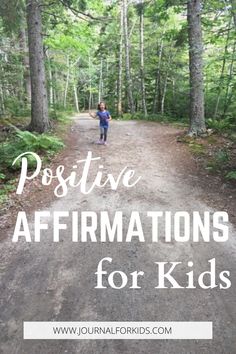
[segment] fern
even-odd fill
[[[226,177],[227,179],[236,180],[236,171],[229,171],[231,172],[227,173]]]
[[[5,168],[10,170],[20,169],[20,161],[19,159],[13,168],[12,163],[16,157],[25,152],[29,151],[43,153],[50,155],[55,153],[64,147],[64,145],[62,141],[56,137],[46,134],[37,135],[27,131],[21,131],[15,128],[15,135],[10,139],[4,143],[0,147],[0,164]],[[29,155],[27,158],[29,167],[33,168],[35,164],[35,160]]]
[[[219,132],[229,130],[235,127],[234,126],[232,123],[230,118],[226,118],[226,119],[219,120],[213,119],[209,119],[207,120],[207,124],[208,128],[210,128],[214,130]]]

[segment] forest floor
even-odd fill
[[[217,272],[230,268],[232,275],[236,273],[236,192],[234,186],[226,183],[218,176],[212,176],[199,166],[199,162],[185,144],[177,142],[177,137],[182,134],[182,129],[177,129],[169,125],[138,121],[112,121],[109,133],[109,146],[100,146],[95,144],[99,133],[96,121],[84,114],[76,117],[66,140],[67,148],[53,159],[52,169],[61,164],[65,165],[66,171],[70,171],[76,160],[86,158],[88,150],[102,158],[105,172],[117,175],[124,166],[134,169],[142,178],[137,187],[128,190],[121,186],[116,192],[108,188],[94,190],[90,195],[82,196],[75,190],[70,190],[66,197],[55,200],[53,193],[54,186],[42,187],[39,179],[27,185],[24,195],[15,198],[12,208],[6,209],[1,218],[0,251],[1,256],[0,271],[0,353],[9,354],[15,353],[20,354],[99,353],[159,353],[178,354],[191,353],[234,354],[236,345],[235,333],[236,327],[235,281],[229,290],[204,290],[200,288],[175,290],[170,289],[160,290],[155,289],[157,281],[154,261],[183,261],[181,270],[176,272],[176,281],[183,281],[183,271],[188,260],[193,260],[196,274],[209,269],[208,259],[216,258]],[[136,242],[119,244],[113,243],[72,243],[70,225],[59,244],[52,243],[52,226],[43,236],[44,240],[40,244],[20,242],[14,245],[11,241],[16,215],[18,210],[26,210],[33,229],[33,210],[59,210],[89,210],[97,212],[108,209],[111,214],[120,209],[125,215],[125,228],[132,211],[136,210],[143,214],[150,210],[177,211],[208,211],[223,210],[229,212],[230,224],[230,237],[228,242],[221,244],[212,241],[208,243],[165,243],[162,238],[156,245],[150,242],[142,244]],[[22,321],[37,321],[213,321],[214,327],[214,341],[119,341],[22,341]],[[102,258],[109,256],[113,258],[113,263],[108,270],[122,270],[128,272],[142,270],[146,273],[140,290],[123,289],[118,291],[111,289],[99,290],[94,288],[96,281],[95,275],[97,264]],[[150,238],[150,225],[144,220],[145,235]],[[90,179],[96,172],[94,167]]]

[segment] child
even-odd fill
[[[112,119],[110,114],[107,110],[106,104],[104,102],[100,102],[98,105],[98,111],[94,114],[89,112],[90,116],[93,118],[99,117],[98,118],[100,122],[100,139],[98,143],[98,144],[102,144],[107,145],[107,134],[109,126],[109,122]]]

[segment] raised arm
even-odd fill
[[[89,115],[93,118],[96,119],[97,118],[97,114],[95,113],[93,113],[89,111]]]

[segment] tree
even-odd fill
[[[54,110],[74,109],[94,107],[98,100],[105,99],[112,114],[132,113],[134,118],[143,117],[147,111],[147,118],[158,119],[158,115],[162,113],[173,118],[184,120],[191,115],[190,134],[200,134],[205,131],[204,118],[226,119],[234,124],[236,104],[236,78],[234,74],[236,57],[235,42],[235,0],[216,0],[202,1],[203,11],[200,1],[164,0],[119,0],[115,1],[95,0],[61,0],[52,4],[49,0],[38,0],[40,5],[37,11],[42,14],[43,30],[38,28],[35,9],[28,22],[31,27],[31,65],[32,79],[40,90],[34,96],[39,101],[33,102],[32,109],[33,117],[31,126],[36,125],[38,132],[48,128],[49,124],[46,118],[46,127],[42,126],[47,115],[46,93],[45,86],[47,86],[50,108]],[[26,46],[29,35],[24,33],[26,26],[26,12],[32,11],[25,2],[35,6],[37,0],[0,0],[0,108],[2,116],[21,117],[28,115],[28,101],[24,98],[29,97],[29,74]],[[188,19],[186,15],[186,4],[188,2]],[[189,110],[190,92],[191,90],[191,105]],[[203,80],[203,63],[204,65],[204,83]],[[205,51],[203,55],[203,39]],[[42,31],[44,50],[43,56]],[[40,68],[40,74],[36,69]]]
[[[232,56],[229,68],[229,71],[227,81],[225,97],[224,104],[223,114],[223,118],[225,118],[225,116],[232,99],[232,92],[230,93],[231,86],[232,84],[232,80],[234,73],[234,67],[236,48],[236,42],[235,40],[232,52]]]
[[[228,51],[229,42],[230,34],[231,19],[230,17],[229,25],[227,33],[227,35],[224,52],[222,66],[221,73],[220,75],[218,88],[217,93],[217,98],[215,107],[214,118],[216,119],[218,114],[218,110],[220,101],[221,93],[223,87],[224,75],[226,63],[226,59]]]
[[[122,73],[123,55],[123,13],[122,2],[120,5],[120,30],[119,37],[120,35],[119,46],[119,55],[118,70],[118,74],[117,93],[117,98],[118,96],[117,103],[117,112],[118,116],[121,116],[122,112]]]
[[[30,103],[31,101],[31,85],[29,67],[29,57],[27,43],[27,41],[25,29],[22,25],[22,27],[19,32],[19,43],[20,49],[22,56],[22,62],[24,69],[24,82],[25,98],[26,102]]]
[[[232,12],[234,21],[235,29],[236,27],[236,0],[231,0]]]
[[[153,113],[156,113],[161,110],[157,108],[160,108],[161,96],[161,67],[163,48],[163,35],[161,36],[161,40],[160,47],[158,44],[157,55],[158,59],[158,63],[156,73],[155,86],[154,90],[153,109]]]
[[[189,46],[189,60],[190,82],[190,124],[189,135],[199,135],[204,134],[206,130],[204,110],[204,97],[203,74],[203,60],[202,56],[203,50],[202,31],[201,24],[201,0],[188,0],[187,9],[188,28]]]
[[[140,24],[139,23],[140,35],[140,77],[141,87],[142,105],[142,110],[145,116],[147,116],[146,98],[145,87],[144,60],[144,5],[143,0],[141,0],[140,4],[138,5],[138,9]]]
[[[42,37],[42,25],[40,3],[36,0],[28,0],[26,8],[27,8],[27,22],[28,30],[29,52],[29,58],[31,81],[31,121],[29,127],[30,130],[40,133],[47,131],[50,127],[49,119],[48,114],[48,104],[46,84],[45,70],[44,65],[44,55]]]
[[[134,113],[135,109],[134,108],[134,104],[132,86],[132,82],[130,68],[130,46],[129,42],[128,23],[128,7],[127,0],[123,0],[123,11],[124,31],[124,38],[125,52],[126,72],[126,79],[128,98],[129,104],[129,108],[131,113]]]

